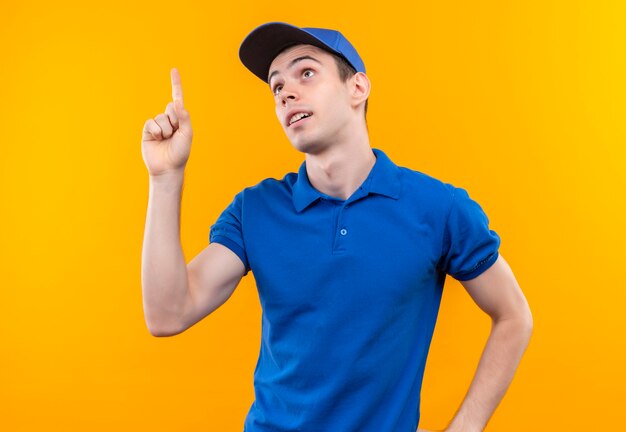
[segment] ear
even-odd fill
[[[351,87],[351,95],[353,109],[357,107],[368,99],[370,93],[371,85],[370,81],[366,74],[362,72],[358,72],[350,78]]]

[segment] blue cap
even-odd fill
[[[262,25],[253,30],[243,41],[239,50],[239,57],[243,64],[254,74],[262,80],[267,83],[270,65],[277,55],[285,49],[293,45],[304,44],[313,45],[344,58],[356,71],[365,73],[365,65],[354,47],[339,31],[320,28],[300,28],[283,22],[271,22]]]

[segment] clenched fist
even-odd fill
[[[177,68],[172,68],[171,73],[172,97],[173,101],[167,104],[165,112],[147,120],[144,125],[142,137],[142,155],[150,176],[158,176],[178,172],[183,172],[190,154],[192,138],[193,133],[189,114],[184,107],[181,81]]]

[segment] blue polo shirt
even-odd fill
[[[297,173],[288,173],[281,180],[269,178],[239,192],[210,229],[209,240],[229,247],[254,274],[262,309],[262,336],[259,356],[254,375],[255,398],[245,421],[245,432],[307,431],[311,432],[415,432],[419,421],[422,378],[447,273],[459,281],[472,279],[488,269],[497,259],[500,239],[497,233],[489,229],[487,216],[466,191],[417,171],[395,165],[384,152],[374,148],[376,162],[362,185],[345,201],[317,191],[308,180],[305,160]]]

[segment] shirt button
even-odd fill
[[[347,229],[344,228],[340,230],[340,234],[344,236],[347,234]]]

